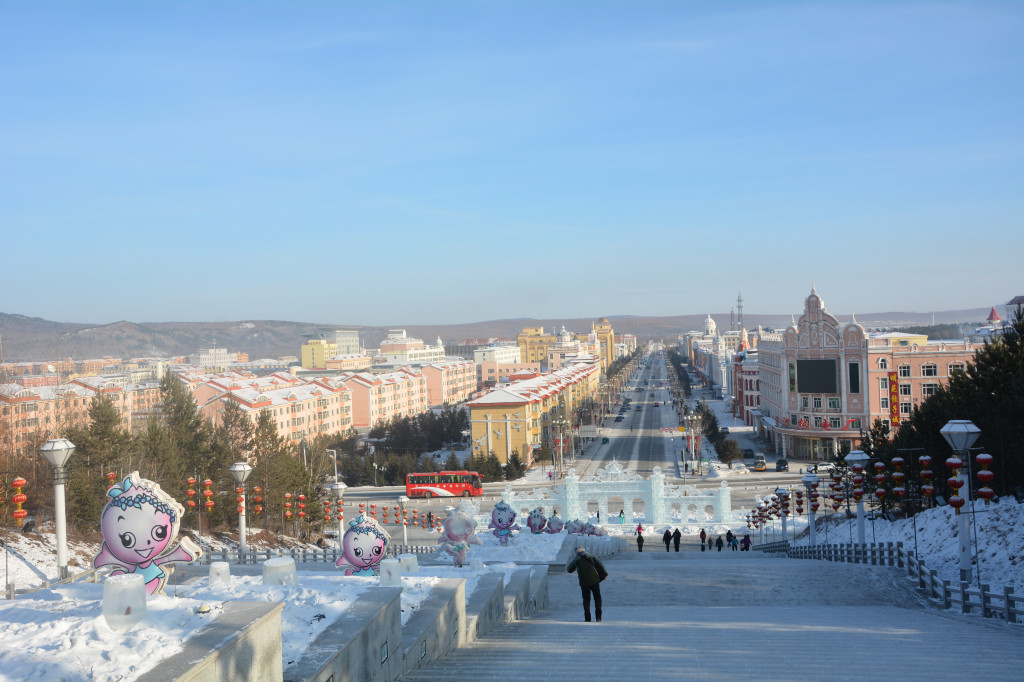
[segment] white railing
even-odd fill
[[[954,586],[949,580],[938,578],[937,571],[928,568],[922,560],[903,548],[902,543],[886,543],[827,545],[767,550],[768,545],[756,547],[765,551],[785,552],[790,558],[823,560],[897,567],[906,571],[907,576],[931,599],[937,600],[943,609],[950,609],[955,604],[963,614],[977,613],[987,618],[998,618],[1009,623],[1020,623],[1024,614],[1024,598],[1016,596],[1011,586],[1004,586],[1001,591],[994,591],[989,584],[982,583],[979,587],[972,587],[963,581]]]

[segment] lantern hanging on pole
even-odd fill
[[[19,476],[12,480],[11,485],[15,492],[11,497],[11,502],[15,505],[15,509],[11,514],[13,518],[17,520],[18,527],[21,527],[24,519],[28,516],[28,512],[21,507],[27,500],[27,495],[21,491],[27,484],[27,480]]]
[[[207,513],[211,511],[215,504],[213,498],[212,500],[214,494],[211,488],[214,482],[210,479],[205,479],[203,482],[204,489],[202,493],[205,499],[203,505]]]
[[[107,490],[114,486],[117,477],[117,473],[113,472],[108,472],[105,476],[108,482],[107,486]]]
[[[951,476],[947,481],[947,485],[954,491],[948,502],[950,506],[954,508],[957,515],[960,515],[960,510],[966,503],[965,497],[960,496],[959,490],[964,484],[963,479],[959,477],[959,471],[963,465],[963,461],[958,457],[954,456],[947,459],[945,464],[951,471]]]
[[[981,468],[977,474],[978,479],[982,482],[983,486],[977,490],[977,496],[984,500],[986,507],[990,504],[991,500],[995,498],[995,491],[988,485],[995,479],[995,473],[988,469],[992,465],[993,457],[989,454],[983,453],[976,456],[976,461]]]
[[[931,482],[934,476],[934,472],[929,469],[933,459],[927,455],[923,455],[919,457],[919,463],[922,468],[919,475],[924,482],[921,487],[921,492],[926,498],[930,498],[934,494],[935,489]]]
[[[186,494],[188,498],[187,503],[187,507],[190,509],[195,509],[197,505],[196,501],[193,499],[196,495],[196,491],[194,488],[196,481],[195,477],[189,477],[187,480],[188,487]]]

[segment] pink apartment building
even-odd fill
[[[442,361],[421,366],[420,369],[427,381],[427,401],[430,407],[439,407],[445,405],[455,405],[469,400],[476,390],[476,367],[473,361],[459,359]]]
[[[404,367],[392,372],[381,374],[372,374],[366,372],[343,376],[334,381],[344,384],[352,393],[353,416],[353,426],[360,428],[369,428],[381,420],[387,421],[394,417],[410,416],[424,412],[429,409],[427,394],[427,380],[422,372],[410,368]]]
[[[314,381],[300,385],[261,391],[250,387],[234,388],[207,402],[202,409],[203,415],[218,425],[225,402],[229,400],[236,402],[255,425],[261,412],[268,412],[276,424],[278,435],[291,444],[297,444],[304,438],[324,434],[342,434],[352,426],[352,393],[344,386],[321,381]]]

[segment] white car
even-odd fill
[[[819,463],[811,465],[807,467],[807,473],[831,473],[836,469],[836,465],[834,463],[826,462],[821,462]]]

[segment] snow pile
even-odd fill
[[[41,591],[13,601],[0,601],[0,658],[12,676],[8,678],[0,672],[0,679],[77,680],[130,680],[151,669],[161,660],[181,650],[183,642],[201,626],[218,615],[220,608],[204,615],[195,614],[202,601],[155,595],[148,600],[146,618],[137,626],[123,633],[110,630],[101,614],[103,584],[78,583]]]
[[[971,546],[974,551],[974,529],[976,525],[981,582],[989,584],[993,590],[1001,591],[1003,586],[1012,586],[1017,593],[1024,591],[1024,505],[1017,504],[1011,496],[986,507],[980,500],[975,503],[976,513],[972,521]],[[892,523],[881,518],[872,521],[865,519],[865,540],[869,543],[902,542],[905,549],[915,552],[915,524],[917,552],[928,568],[936,570],[941,578],[948,579],[955,585],[959,580],[959,552],[958,523],[952,508],[945,506],[924,511],[910,519],[898,519]],[[857,542],[856,518],[829,524],[827,542],[831,544]],[[796,546],[809,545],[809,536],[805,532],[797,539]],[[824,529],[820,528],[816,533],[818,544],[826,544]],[[829,514],[830,519],[843,517]],[[967,506],[961,512],[967,514]],[[757,538],[753,531],[750,537]]]
[[[566,536],[565,532],[554,534],[545,533],[534,534],[524,527],[520,532],[511,535],[507,546],[503,546],[488,528],[486,530],[487,521],[481,522],[478,518],[478,529],[475,536],[481,540],[482,545],[470,545],[467,561],[477,559],[487,562],[550,562],[554,560]],[[454,563],[453,557],[445,552],[440,552],[434,555],[442,563]]]

